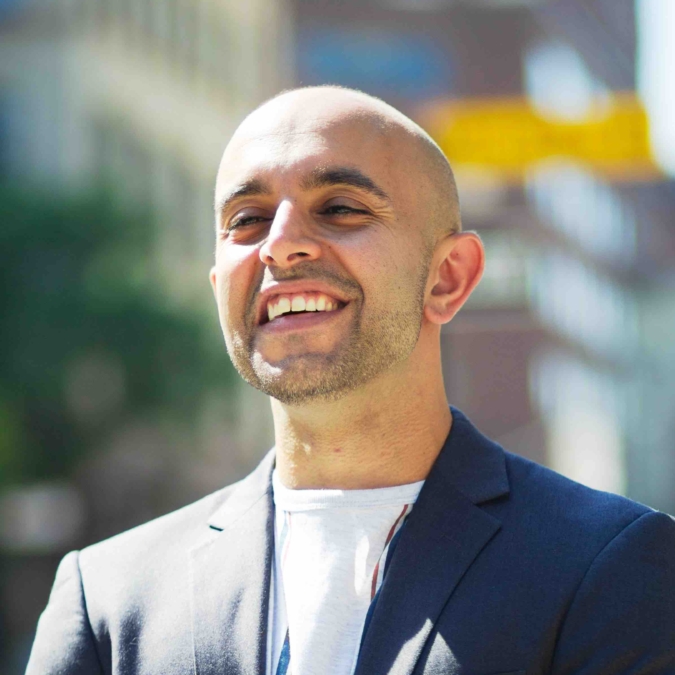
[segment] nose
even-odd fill
[[[312,234],[310,230],[310,225],[303,217],[296,206],[289,202],[283,202],[277,209],[264,244],[260,249],[259,255],[262,262],[267,266],[290,267],[299,262],[318,259],[321,252],[320,244]]]

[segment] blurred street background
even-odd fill
[[[421,123],[441,145],[456,169],[465,228],[478,230],[487,248],[487,275],[466,308],[442,333],[447,397],[503,446],[596,488],[619,492],[657,508],[675,513],[675,29],[675,1],[663,0],[0,0],[0,673],[23,674],[38,615],[45,605],[58,561],[66,553],[165,513],[246,475],[273,443],[268,400],[238,380],[226,355],[207,278],[215,247],[211,196],[220,153],[236,125],[253,107],[286,87],[335,82],[380,96]]]

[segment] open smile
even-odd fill
[[[308,327],[323,323],[332,319],[348,304],[323,292],[300,292],[296,293],[287,293],[271,296],[267,301],[265,315],[261,317],[260,325],[272,330],[284,330]]]

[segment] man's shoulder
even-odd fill
[[[186,551],[200,543],[209,529],[208,522],[210,517],[224,506],[243,481],[237,481],[181,508],[82,549],[79,554],[80,566],[84,575],[94,570],[114,570],[118,573],[133,572],[136,576],[144,569],[151,570],[176,554],[183,555]]]
[[[651,508],[618,494],[590,487],[565,476],[553,470],[503,448],[512,496],[517,498],[521,495],[535,499],[541,504],[559,507],[564,506],[575,512],[579,511],[584,512],[590,511],[595,514],[625,512],[638,516],[652,510]]]
[[[480,432],[461,411],[453,407],[454,429],[445,448],[445,476],[452,481],[475,503],[493,513],[502,523],[502,528],[514,532],[521,528],[525,534],[546,536],[552,540],[569,536],[572,531],[576,537],[597,541],[639,519],[656,513],[653,509],[620,495],[591,488],[506,449]]]
[[[115,558],[121,561],[154,556],[175,551],[186,551],[199,544],[215,530],[222,529],[222,522],[228,512],[236,511],[236,505],[245,509],[267,492],[271,483],[271,473],[274,462],[274,450],[270,450],[262,459],[253,471],[241,479],[179,509],[87,547],[80,552],[80,559],[85,561]]]
[[[592,488],[570,479],[546,467],[504,450],[504,454],[510,487],[509,502],[511,506],[508,514],[504,511],[508,525],[544,542],[560,542],[563,549],[568,547],[561,542],[568,542],[580,555],[584,550],[597,553],[635,524],[649,522],[649,527],[654,524],[675,541],[675,521],[670,517],[647,506],[620,495]]]

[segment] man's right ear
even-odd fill
[[[464,304],[481,279],[484,270],[485,258],[484,248],[480,237],[472,232],[463,232],[450,235],[440,242],[433,255],[429,284],[430,288],[427,294],[424,311],[426,319],[433,323],[441,325],[450,321]]]
[[[210,271],[209,276],[210,283],[214,294],[217,298],[216,291],[216,268],[217,267],[213,266]]]

